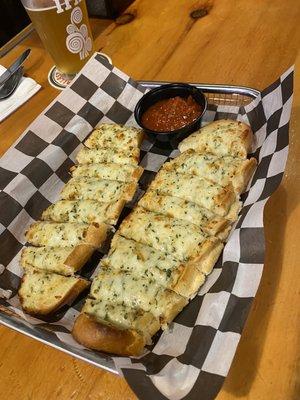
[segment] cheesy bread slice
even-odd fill
[[[72,335],[78,342],[87,347],[93,349],[121,355],[139,355],[142,351],[145,345],[151,343],[151,336],[155,334],[160,328],[160,322],[151,313],[145,312],[139,309],[127,307],[123,304],[112,304],[104,300],[99,300],[87,299],[82,311],[76,320],[72,331]]]
[[[202,207],[197,204],[180,198],[158,193],[149,189],[139,201],[139,205],[148,210],[153,212],[165,214],[169,216],[189,222],[201,227],[209,236],[216,236],[223,240],[228,236],[230,228],[230,221],[213,213],[207,209]]]
[[[231,185],[223,187],[212,182],[194,175],[182,174],[176,171],[167,171],[163,169],[157,174],[155,179],[150,183],[150,190],[156,191],[161,194],[165,194],[183,199],[197,204],[222,217],[232,220],[236,220],[240,208],[240,204],[238,198]]]
[[[72,176],[75,177],[84,177],[101,179],[108,180],[114,180],[122,182],[130,182],[132,181],[137,182],[141,176],[143,172],[143,167],[127,164],[123,164],[120,168],[120,164],[112,163],[103,163],[101,164],[80,164],[77,166],[71,168]]]
[[[188,300],[174,292],[166,289],[158,284],[154,279],[141,276],[138,277],[128,272],[107,268],[102,268],[92,283],[90,294],[95,300],[104,299],[111,303],[120,303],[132,308],[137,308],[149,312],[160,320],[161,324],[168,324],[181,310],[187,304]]]
[[[247,125],[239,121],[229,120],[221,120],[215,121],[205,126],[198,131],[190,135],[179,144],[179,149],[181,153],[189,149],[194,149],[201,153],[211,153],[220,156],[231,156],[245,159],[252,149],[253,135],[251,128]]]
[[[82,199],[87,200],[95,200],[106,203],[111,203],[115,202],[119,200],[130,201],[133,197],[137,188],[137,184],[134,182],[125,183],[116,181],[104,180],[82,177],[84,178],[71,178],[69,182],[65,186],[62,191],[60,195],[61,199],[70,200]]]
[[[32,269],[31,271],[27,270],[22,279],[20,288],[18,292],[21,304],[24,311],[29,314],[46,315],[52,313],[63,305],[67,303],[71,304],[80,293],[90,285],[90,282],[82,278],[70,276],[68,277],[52,273]]]
[[[75,247],[36,247],[30,246],[23,249],[21,257],[21,264],[25,271],[33,268],[45,271],[46,272],[51,272],[67,276],[73,275],[77,271],[88,261],[95,249],[93,246],[81,244]]]
[[[128,127],[115,124],[99,124],[96,128],[87,139],[84,143],[86,147],[91,148],[89,149],[96,148],[98,149],[102,147],[111,148],[129,149],[133,147],[139,147],[143,139],[143,131],[134,127]]]
[[[210,237],[200,228],[187,222],[145,210],[140,207],[136,207],[133,212],[124,219],[119,228],[118,233],[125,237],[150,246],[160,251],[173,255],[181,261],[187,261],[191,259],[200,259],[220,245],[220,241],[216,238]]]
[[[116,234],[113,238],[108,256],[101,260],[101,267],[118,270],[124,272],[128,272],[135,277],[144,277],[148,279],[152,279],[160,285],[166,288],[174,291],[180,295],[189,298],[193,297],[197,292],[199,288],[205,281],[205,274],[199,270],[201,267],[201,261],[196,266],[193,262],[184,264],[170,254],[159,251],[151,247],[135,241],[128,239]]]
[[[104,224],[99,224],[91,225],[83,223],[66,223],[44,222],[39,221],[33,224],[26,233],[26,238],[29,243],[35,246],[65,247],[76,246],[80,244],[87,244],[96,248],[98,247],[105,241],[108,229],[108,225]]]
[[[42,214],[41,220],[44,220],[58,222],[71,222],[94,223],[105,223],[113,225],[116,224],[118,219],[125,204],[125,200],[119,200],[112,203],[106,203],[93,200],[60,200],[48,207]]]
[[[212,154],[202,154],[190,149],[189,149],[168,163],[164,164],[163,169],[170,171],[177,171],[178,173],[195,175],[206,179],[218,184],[218,185],[225,186],[232,184],[236,193],[240,194],[245,190],[250,179],[256,167],[257,163],[255,158],[247,159],[234,158],[230,156],[219,157]]]
[[[114,148],[108,148],[90,149],[84,146],[77,155],[76,159],[79,164],[102,163],[110,163],[125,164],[138,165],[140,152],[140,148],[132,148],[123,150]]]

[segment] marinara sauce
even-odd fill
[[[194,122],[202,113],[202,108],[194,99],[191,95],[186,98],[178,96],[172,98],[160,100],[148,108],[142,115],[141,121],[145,128],[159,132],[168,132],[179,129]]]

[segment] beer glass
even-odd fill
[[[51,56],[59,72],[67,79],[72,79],[76,73],[80,71],[93,52],[93,47],[92,36],[89,24],[86,4],[85,0],[21,0],[30,18],[46,49]]]

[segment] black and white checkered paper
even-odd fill
[[[264,260],[263,209],[268,199],[278,186],[282,178],[288,153],[288,132],[293,90],[293,69],[289,70],[247,106],[238,107],[210,104],[203,123],[226,117],[240,120],[250,124],[255,134],[256,142],[253,152],[258,161],[258,167],[247,191],[243,196],[244,204],[238,221],[228,240],[221,257],[199,293],[178,316],[167,331],[157,334],[153,343],[142,356],[137,358],[113,357],[85,349],[74,341],[70,333],[73,323],[83,304],[86,293],[71,306],[67,306],[45,321],[23,314],[18,300],[17,291],[22,273],[20,265],[20,253],[25,243],[24,230],[39,217],[44,209],[58,199],[58,194],[69,177],[68,172],[83,141],[98,122],[113,122],[134,125],[133,109],[145,90],[125,74],[95,54],[70,86],[58,96],[4,155],[0,161],[0,293],[0,304],[15,312],[16,316],[0,315],[1,322],[96,365],[115,369],[124,376],[139,398],[146,400],[190,400],[195,399],[210,400],[216,396],[229,370],[250,308],[261,278]],[[145,189],[163,163],[177,154],[146,140],[142,144],[141,165],[146,169],[140,181],[140,193]],[[82,276],[92,277],[102,253],[97,252],[82,270]]]

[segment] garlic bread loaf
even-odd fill
[[[105,241],[109,230],[116,224],[126,202],[132,200],[137,188],[137,182],[143,171],[142,167],[138,167],[139,148],[143,135],[139,129],[110,124],[102,124],[91,134],[78,154],[79,165],[70,169],[73,176],[63,189],[60,195],[60,200],[50,206],[42,213],[41,220],[33,224],[26,233],[27,242],[31,245],[23,249],[21,259],[21,264],[25,272],[19,291],[22,306],[25,312],[43,315],[54,312],[65,303],[74,300],[80,292],[89,286],[89,282],[75,275],[88,260],[96,249],[100,248]]]
[[[122,222],[112,240],[108,255],[101,260],[98,274],[94,277],[89,296],[73,328],[73,336],[77,341],[90,348],[122,355],[139,355],[151,338],[160,328],[164,329],[190,300],[194,297],[217,261],[233,223],[237,218],[241,205],[239,196],[246,187],[256,165],[256,160],[246,158],[251,148],[252,136],[251,129],[244,124],[234,121],[220,121],[209,125],[198,133],[191,136],[183,141],[180,147],[183,153],[162,167],[144,195],[133,210]]]

